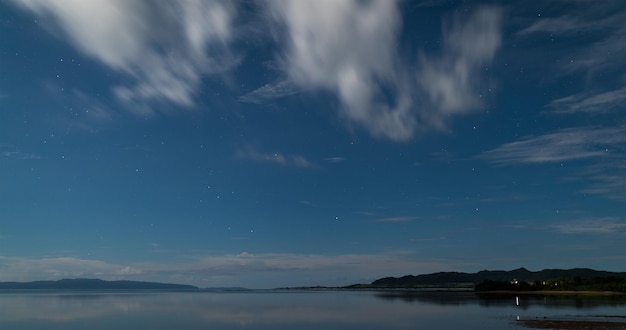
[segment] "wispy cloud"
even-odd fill
[[[480,7],[445,21],[442,33],[443,46],[438,52],[406,54],[401,51],[400,34],[402,24],[401,1],[319,0],[283,1],[265,1],[253,6],[265,20],[254,21],[265,33],[258,35],[262,38],[274,37],[276,44],[276,67],[280,77],[240,97],[241,102],[266,103],[278,98],[306,91],[331,93],[339,102],[339,115],[347,125],[364,128],[373,136],[398,141],[410,140],[418,131],[444,128],[450,117],[478,110],[481,106],[480,91],[484,66],[492,61],[501,43],[501,10],[495,7]],[[245,27],[239,20],[244,11],[236,2],[217,0],[212,1],[192,0],[174,2],[82,0],[10,0],[36,14],[42,23],[83,53],[122,75],[130,83],[113,86],[111,92],[137,114],[148,115],[171,104],[181,108],[193,108],[204,76],[222,77],[224,73],[236,67],[243,57],[233,50]]]
[[[349,120],[365,127],[374,135],[399,140],[403,140],[410,137],[416,124],[410,109],[411,103],[395,71],[394,62],[397,58],[396,54],[398,33],[401,21],[396,1],[331,1],[305,0],[303,1],[271,1],[267,3],[269,10],[277,25],[285,27],[285,34],[278,36],[285,41],[285,52],[279,59],[290,82],[297,86],[307,89],[319,89],[329,91],[338,97],[342,105],[342,115]],[[382,86],[388,87],[398,100],[395,105],[377,101]]]
[[[373,221],[380,222],[394,223],[403,222],[410,222],[419,219],[418,217],[414,216],[399,216],[397,217],[389,217],[376,219]]]
[[[569,234],[626,234],[626,219],[622,218],[606,217],[605,218],[578,220],[566,223],[563,223],[551,226],[551,229],[560,233]]]
[[[295,85],[287,81],[282,81],[275,84],[267,84],[259,88],[240,97],[240,101],[259,104],[267,103],[276,99],[296,94],[301,91]]]
[[[529,163],[547,163],[601,157],[607,157],[611,155],[610,151],[626,144],[626,127],[610,128],[585,127],[564,129],[543,135],[527,137],[517,141],[504,144],[481,154],[479,158],[485,159],[497,164],[506,165]]]
[[[347,159],[343,157],[328,157],[324,159],[324,160],[331,163],[341,163],[345,161]]]
[[[9,158],[25,160],[33,160],[45,158],[43,156],[38,154],[22,151],[13,144],[5,143],[0,142],[0,155],[5,156],[3,157]]]
[[[548,105],[555,113],[560,114],[587,113],[592,113],[599,114],[611,112],[617,110],[626,111],[626,87],[622,88],[598,93],[583,93],[571,95],[566,97],[554,100]]]
[[[443,52],[440,57],[435,57],[424,54],[420,54],[421,66],[418,72],[418,82],[427,95],[436,110],[430,120],[433,124],[441,125],[443,119],[450,115],[468,112],[475,109],[481,105],[480,94],[476,87],[480,85],[480,70],[493,59],[501,44],[501,9],[494,7],[482,7],[474,12],[470,17],[466,18],[457,15],[444,28],[444,41]]]
[[[544,18],[535,22],[531,25],[523,29],[516,34],[523,36],[529,35],[535,33],[549,32],[550,33],[570,33],[574,31],[579,28],[585,27],[589,24],[582,22],[577,18],[569,16],[562,16],[564,17],[552,18]]]
[[[9,158],[21,159],[24,160],[40,159],[44,158],[41,156],[36,154],[28,153],[17,151],[4,151],[3,150],[2,155]]]
[[[299,155],[287,155],[280,153],[263,153],[251,148],[248,148],[239,150],[236,154],[236,157],[240,159],[253,161],[257,162],[274,164],[286,166],[290,166],[306,168],[315,168],[318,166],[316,164],[309,160],[305,156]]]
[[[96,277],[109,280],[118,279],[169,281],[182,282],[206,286],[234,286],[271,287],[287,285],[312,285],[316,284],[341,285],[354,283],[354,274],[367,274],[355,276],[367,276],[367,282],[382,276],[448,270],[459,265],[452,265],[444,260],[429,260],[422,258],[418,259],[405,253],[355,254],[326,255],[314,254],[279,253],[262,253],[258,254],[244,252],[236,254],[212,254],[187,256],[175,262],[137,262],[125,265],[96,260],[90,260],[67,257],[53,258],[32,258],[0,256],[0,261],[3,265],[3,271],[0,275],[0,281],[25,281],[74,277]]]
[[[582,192],[602,195],[613,199],[626,200],[626,193],[623,187],[626,185],[626,158],[623,153],[626,148],[626,126],[616,127],[588,127],[564,129],[542,135],[523,138],[517,141],[503,144],[493,149],[480,154],[477,158],[486,160],[498,165],[514,165],[552,163],[568,161],[584,160],[587,162],[577,172],[573,178],[579,180],[586,180],[588,187],[582,190]]]
[[[626,50],[626,45],[623,41],[626,36],[626,27],[623,23],[626,17],[622,4],[610,4],[606,6],[592,8],[581,3],[572,3],[566,14],[562,16],[539,19],[518,33],[520,37],[529,37],[536,34],[551,34],[567,42],[562,45],[573,44],[571,40],[576,40],[575,48],[562,50],[569,60],[557,67],[557,73],[565,77],[574,73],[583,73],[586,78],[585,88],[576,93],[553,100],[546,107],[551,113],[562,115],[584,114],[591,115],[602,115],[619,113],[625,111],[626,93],[623,77],[625,73],[621,54]],[[601,195],[613,199],[626,200],[626,194],[623,187],[626,182],[626,170],[624,152],[626,148],[626,129],[623,125],[612,127],[585,127],[565,129],[539,136],[525,138],[518,141],[502,145],[480,156],[498,164],[545,163],[573,160],[585,160],[584,166],[572,178],[583,181],[588,185],[581,192]],[[590,37],[583,40],[583,46],[578,31],[586,31]]]
[[[365,128],[374,136],[400,141],[408,140],[419,130],[442,128],[450,116],[476,110],[480,104],[475,87],[480,83],[480,68],[491,61],[500,45],[500,29],[501,11],[494,7],[481,7],[465,17],[457,16],[443,30],[445,44],[440,55],[423,54],[419,56],[418,70],[412,74],[408,68],[414,63],[402,59],[398,52],[399,34],[402,23],[398,1],[331,1],[306,0],[302,1],[268,1],[268,7],[276,25],[278,39],[287,41],[284,52],[278,59],[289,83],[304,89],[321,90],[333,93],[341,103],[341,114],[348,122]],[[276,88],[265,86],[255,92],[255,96],[272,97]]]
[[[110,280],[114,279],[125,278],[130,275],[140,275],[142,271],[129,265],[122,265],[96,260],[82,259],[71,257],[43,258],[35,258],[13,257],[0,256],[0,261],[3,265],[3,271],[0,275],[0,280],[7,281],[21,281],[42,280],[81,277],[96,277]]]
[[[573,3],[568,13],[558,17],[548,17],[537,20],[532,24],[518,32],[518,36],[529,37],[541,33],[554,35],[563,40],[576,40],[577,48],[573,50],[565,49],[566,55],[569,60],[565,61],[559,66],[560,74],[565,75],[575,72],[585,73],[587,82],[585,89],[575,94],[552,101],[549,106],[557,113],[564,114],[569,114],[578,112],[599,114],[623,109],[623,104],[626,99],[626,89],[622,78],[624,74],[623,58],[622,54],[626,51],[626,45],[623,41],[626,37],[626,27],[623,23],[626,19],[622,4],[615,3],[600,7],[592,8],[582,3]],[[584,31],[592,37],[584,41],[585,45],[581,47],[579,31]]]
[[[148,113],[152,111],[148,104],[155,101],[164,101],[186,107],[194,106],[194,96],[199,87],[202,75],[216,73],[232,67],[238,61],[230,53],[228,46],[232,38],[232,22],[236,14],[234,4],[228,1],[208,1],[192,0],[179,2],[113,1],[98,0],[85,2],[80,0],[12,0],[17,4],[37,14],[43,22],[56,31],[81,52],[99,61],[108,67],[129,77],[132,84],[115,86],[112,91],[119,99],[131,105],[134,110]]]
[[[626,178],[626,157],[622,156],[623,157],[612,157],[601,162],[596,163],[586,168],[581,175],[583,175],[593,180],[593,183],[582,191],[586,193],[597,194],[607,196],[613,199],[622,200],[626,201]],[[621,152],[626,149],[626,147],[622,147]]]
[[[529,26],[521,30],[517,34],[524,37],[542,33],[548,33],[557,35],[561,38],[579,38],[579,31],[593,32],[595,37],[589,44],[589,47],[582,47],[574,53],[570,54],[574,61],[569,61],[564,64],[567,70],[582,70],[587,71],[591,74],[595,74],[609,67],[621,66],[621,53],[626,49],[626,45],[621,41],[626,35],[626,28],[623,23],[626,18],[622,4],[615,3],[600,7],[592,8],[583,3],[573,3],[563,16],[551,17],[544,17],[535,21]]]
[[[304,205],[311,207],[317,207],[317,206],[314,202],[306,200],[300,200],[299,202]]]
[[[443,269],[447,270],[458,265],[451,265],[442,260],[432,260],[421,258],[415,258],[409,254],[401,253],[355,254],[324,255],[316,254],[278,253],[263,253],[257,254],[244,252],[239,254],[213,255],[203,257],[199,256],[185,264],[163,266],[159,265],[160,271],[173,272],[179,272],[183,271],[197,275],[214,276],[224,276],[229,281],[246,279],[246,281],[261,279],[271,286],[324,284],[333,285],[354,284],[354,276],[366,276],[368,281],[384,276],[395,275],[402,275],[418,272],[425,272]],[[276,277],[283,278],[282,282],[277,281]]]

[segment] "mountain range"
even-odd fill
[[[534,272],[523,268],[519,268],[509,271],[500,270],[494,271],[485,270],[474,273],[454,272],[441,272],[418,275],[408,275],[400,277],[386,277],[378,279],[368,284],[355,284],[343,287],[351,289],[368,288],[455,288],[472,288],[485,281],[497,281],[506,282],[514,280],[525,282],[546,281],[563,278],[574,279],[611,278],[626,280],[626,272],[614,272],[602,271],[586,268],[562,269],[546,269]],[[111,281],[96,279],[77,278],[52,281],[12,282],[0,282],[0,290],[201,290],[197,287],[190,285],[123,280]],[[219,288],[223,290],[246,290],[242,288]]]
[[[626,272],[616,272],[600,271],[587,268],[561,269],[546,269],[534,272],[523,268],[519,268],[511,271],[493,271],[485,270],[474,273],[454,272],[441,272],[419,275],[408,275],[400,277],[386,277],[378,279],[369,284],[357,284],[346,287],[349,288],[408,288],[431,287],[472,287],[484,281],[509,281],[516,280],[525,282],[544,281],[561,278],[589,278],[604,277],[602,278],[614,277],[622,279],[626,279]]]
[[[64,279],[53,281],[14,282],[0,282],[0,290],[36,290],[40,289],[45,290],[195,290],[199,288],[191,285],[175,284],[123,280],[113,281],[107,281],[99,279],[89,279],[79,278],[77,279]]]

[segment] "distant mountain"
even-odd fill
[[[227,292],[231,291],[233,292],[248,291],[252,291],[255,289],[251,289],[243,287],[209,287],[205,288],[201,288],[200,290],[207,292]]]
[[[387,277],[376,280],[369,284],[356,284],[347,287],[350,288],[413,288],[436,287],[472,287],[484,281],[510,281],[514,279],[525,282],[544,281],[560,278],[577,278],[614,277],[622,279],[626,279],[626,272],[613,272],[601,271],[585,268],[578,268],[565,270],[561,269],[546,269],[535,272],[530,271],[524,268],[520,268],[509,271],[491,271],[485,270],[475,273],[451,272],[441,272],[429,274],[417,275],[408,275],[397,278],[395,277]]]
[[[54,281],[13,282],[0,282],[0,290],[49,290],[53,289],[62,290],[195,290],[199,288],[191,285],[173,284],[136,281],[127,281],[123,280],[117,281],[107,281],[99,279],[89,279],[79,278],[77,279],[65,279]]]

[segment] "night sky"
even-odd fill
[[[304,285],[343,285],[369,282],[380,277],[433,272],[587,267],[626,272],[626,1],[366,1],[348,0],[248,1],[0,0],[0,282],[84,277],[186,283],[205,287],[238,286],[257,288]]]

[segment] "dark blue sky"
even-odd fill
[[[527,268],[532,269],[585,267],[621,271],[626,258],[626,24],[626,4],[621,1],[586,2],[582,1],[287,1],[162,1],[0,0],[0,281],[92,277],[189,283],[201,286],[231,286],[344,285],[389,276],[445,271]]]

